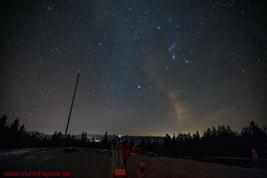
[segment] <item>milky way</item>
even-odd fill
[[[147,1],[143,0],[137,1],[124,0],[118,1],[83,1],[61,0],[55,1],[43,0],[41,1],[13,1],[1,6],[1,39],[0,44],[1,74],[0,115],[7,113],[11,121],[18,117],[28,130],[35,130],[46,133],[52,133],[56,130],[64,131],[67,119],[75,83],[77,72],[81,74],[69,128],[69,133],[76,134],[85,131],[91,133],[102,133],[106,130],[110,133],[138,135],[162,135],[169,133],[202,131],[209,127],[222,124],[229,125],[234,129],[240,129],[253,120],[260,125],[267,124],[266,96],[267,68],[267,45],[266,6],[265,2],[239,1],[194,1],[190,0],[176,1]]]

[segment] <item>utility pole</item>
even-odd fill
[[[65,133],[65,137],[67,135],[68,127],[69,127],[69,123],[72,111],[74,101],[76,93],[78,82],[79,82],[80,72],[78,72],[77,77],[77,78],[76,82],[73,96],[72,100],[69,114],[66,128]]]

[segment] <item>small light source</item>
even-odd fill
[[[119,133],[118,137],[121,138],[121,135]]]
[[[126,175],[126,170],[124,169],[115,169],[114,173],[115,175],[115,177],[125,177]]]

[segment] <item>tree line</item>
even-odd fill
[[[15,119],[11,124],[6,123],[8,119],[6,115],[5,115],[0,118],[0,149],[15,148],[20,148],[39,147],[43,147],[66,146],[89,147],[107,148],[108,144],[107,139],[108,135],[106,132],[101,142],[96,142],[94,138],[89,139],[86,132],[82,132],[81,137],[76,139],[74,135],[67,134],[66,136],[60,131],[55,131],[51,136],[39,133],[40,132],[30,132],[26,131],[24,124],[21,125],[19,119]]]
[[[129,141],[130,145],[137,145],[140,149],[141,153],[151,152],[157,154],[175,157],[186,157],[188,156],[198,158],[212,156],[243,157],[251,157],[251,149],[256,149],[260,158],[267,158],[267,127],[259,127],[255,122],[251,121],[249,126],[243,128],[240,132],[234,131],[228,126],[221,125],[221,126],[209,128],[201,135],[197,132],[190,134],[181,133],[171,136],[168,134],[160,141],[154,141],[148,137],[143,137],[140,142],[136,143],[130,139]],[[52,136],[45,135],[38,132],[27,132],[23,123],[21,126],[19,119],[14,120],[11,124],[7,124],[7,116],[5,115],[0,118],[0,148],[16,148],[41,147],[64,146],[93,147],[109,149],[111,141],[115,137],[109,136],[107,131],[100,142],[96,142],[94,138],[89,139],[86,132],[82,133],[79,139],[75,138],[74,135],[69,134],[66,136],[56,130]]]
[[[214,127],[207,129],[201,137],[198,131],[193,134],[187,133],[189,134],[180,133],[176,135],[170,136],[168,133],[163,139],[163,143],[155,142],[143,139],[140,144],[141,152],[146,152],[147,151],[167,156],[180,157],[192,157],[197,158],[217,156],[228,157],[251,157],[251,150],[255,149],[260,158],[267,158],[267,131],[266,127],[260,127],[252,120],[248,126],[243,128],[240,132],[234,131],[228,126],[221,125],[216,128]]]

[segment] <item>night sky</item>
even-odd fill
[[[18,117],[29,131],[39,131],[45,133],[52,133],[56,130],[64,132],[73,93],[77,72],[81,74],[68,133],[77,134],[83,131],[90,133],[108,133],[138,135],[163,135],[170,133],[203,131],[209,127],[220,125],[229,125],[234,129],[240,129],[253,120],[260,125],[267,125],[267,22],[267,5],[262,1],[254,1],[220,0],[216,1],[170,0],[137,0],[100,0],[96,1],[82,0],[43,0],[21,1],[17,0],[1,4],[0,45],[0,115],[7,114],[11,121]]]

